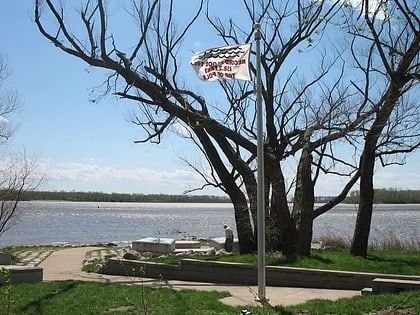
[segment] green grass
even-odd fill
[[[420,253],[417,251],[396,251],[374,250],[369,251],[367,259],[351,256],[347,250],[331,250],[325,250],[313,251],[311,257],[300,257],[292,259],[288,258],[282,258],[278,261],[273,261],[273,264],[278,265],[297,267],[308,268],[331,270],[336,270],[360,272],[382,273],[391,274],[420,275]]]
[[[183,290],[179,291],[166,288],[152,288],[139,285],[126,285],[71,281],[58,281],[32,284],[24,284],[0,287],[0,315],[21,314],[137,314],[143,315],[150,314],[239,314],[242,309],[248,309],[253,315],[262,314],[365,314],[375,310],[379,314],[395,314],[398,309],[403,309],[408,314],[420,314],[420,291],[404,292],[398,294],[372,295],[341,299],[337,301],[313,300],[301,305],[286,307],[279,306],[275,307],[268,306],[258,307],[247,306],[233,307],[223,304],[220,299],[230,294],[226,292]],[[330,249],[313,251],[311,257],[286,257],[279,255],[268,255],[266,261],[267,265],[285,266],[311,268],[419,275],[420,271],[420,252],[409,251],[370,250],[368,259],[350,256],[347,250],[336,250]],[[201,256],[194,256],[191,258],[257,264],[257,255],[233,255]],[[159,261],[169,263],[176,263],[181,259],[192,256],[172,256]],[[14,253],[29,248],[11,248],[3,251]]]
[[[229,295],[225,292],[211,292],[184,290],[177,291],[166,288],[152,288],[148,287],[73,281],[57,281],[34,284],[22,284],[13,286],[13,302],[10,314],[58,314],[62,315],[69,314],[126,314],[235,314],[235,308],[229,307],[221,303],[219,299]],[[2,293],[3,288],[0,288],[0,293],[3,297]],[[0,301],[0,305],[5,304]],[[0,314],[2,309],[0,306]]]
[[[11,309],[6,313],[5,292],[7,287],[0,287],[0,315],[19,314],[52,314],[57,315],[76,314],[139,314],[143,315],[162,314],[186,315],[193,314],[239,314],[242,309],[248,309],[253,315],[262,314],[272,315],[280,314],[366,314],[371,310],[398,309],[407,309],[412,312],[404,314],[420,314],[420,291],[405,292],[394,295],[389,294],[383,295],[357,296],[359,297],[341,299],[337,301],[313,300],[301,305],[289,307],[272,307],[268,305],[261,307],[244,306],[234,307],[223,304],[219,299],[228,296],[227,292],[183,290],[178,291],[166,288],[153,288],[136,285],[111,284],[75,281],[57,281],[32,284],[23,284],[11,286]],[[389,312],[385,314],[396,314]]]
[[[369,251],[367,260],[361,257],[354,257],[349,254],[348,250],[342,249],[326,249],[324,250],[314,250],[310,257],[289,257],[278,255],[268,255],[266,258],[266,265],[273,266],[282,266],[306,268],[316,269],[348,271],[378,273],[413,275],[420,275],[420,253],[417,251],[403,251],[373,250]],[[181,259],[188,258],[217,261],[257,264],[257,255],[249,254],[245,255],[233,254],[231,255],[211,255],[207,256],[203,255],[189,256],[170,256],[166,258],[156,258],[149,260],[172,264],[177,264]]]
[[[397,294],[389,294],[375,295],[359,296],[351,298],[340,299],[333,302],[325,300],[313,300],[308,302],[303,305],[288,307],[278,314],[294,314],[302,311],[303,310],[307,310],[310,312],[304,314],[339,314],[341,315],[352,314],[356,315],[367,314],[372,311],[377,311],[371,314],[420,314],[420,291],[413,291]],[[406,311],[405,313],[401,312],[402,310]]]

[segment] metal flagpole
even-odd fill
[[[261,69],[261,58],[260,43],[261,37],[260,28],[260,24],[255,24],[254,27],[255,31],[256,51],[256,89],[257,111],[257,181],[257,227],[258,249],[258,298],[260,302],[266,302],[266,291],[265,254],[265,210],[264,187],[264,159],[263,136],[262,101]]]

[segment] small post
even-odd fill
[[[266,294],[266,284],[265,261],[265,208],[264,185],[264,154],[263,133],[262,98],[261,69],[261,56],[260,43],[261,37],[260,28],[261,30],[260,24],[255,24],[254,27],[255,31],[256,51],[256,86],[257,116],[257,227],[258,249],[258,300],[263,303],[267,301]]]

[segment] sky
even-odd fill
[[[198,159],[200,155],[195,148],[171,135],[165,136],[161,144],[135,144],[134,141],[140,139],[139,128],[129,122],[130,112],[135,109],[135,105],[117,101],[114,97],[106,97],[99,102],[92,102],[92,91],[103,82],[107,74],[102,70],[92,69],[81,61],[60,51],[39,34],[32,17],[33,0],[2,0],[0,4],[0,54],[7,60],[10,76],[7,81],[7,87],[16,90],[22,102],[22,109],[14,116],[14,120],[19,126],[12,139],[13,149],[22,152],[39,162],[46,179],[41,190],[92,191],[152,194],[157,193],[178,194],[202,184],[200,177],[182,161],[181,156]],[[406,166],[394,166],[376,170],[375,185],[379,188],[420,189],[420,152],[408,156]],[[194,52],[222,44],[213,37],[203,36],[197,28],[195,41],[186,44],[185,51],[190,51],[191,55],[184,56],[186,64]],[[339,186],[336,181],[324,180],[316,195],[332,195],[336,193]],[[186,72],[186,80],[197,80],[198,89],[203,89],[214,83],[200,83],[192,70]],[[199,194],[221,195],[221,190],[209,189]],[[179,1],[180,5],[189,5],[191,1]]]

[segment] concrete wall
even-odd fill
[[[389,279],[375,278],[372,282],[372,291],[374,294],[391,293],[398,293],[404,291],[416,290],[420,290],[420,281],[395,279]]]
[[[184,259],[178,266],[172,265],[154,263],[143,261],[135,261],[115,259],[109,259],[101,272],[105,274],[122,275],[137,277],[204,282],[232,284],[253,285],[257,285],[258,281],[258,274],[256,265],[193,260],[195,259]],[[359,290],[365,287],[370,287],[374,278],[382,278],[412,280],[420,281],[420,276],[409,276],[363,273],[318,270],[314,269],[295,268],[266,266],[266,285],[271,286],[300,287],[313,288],[343,289],[350,290]]]
[[[11,265],[12,263],[11,255],[8,253],[6,253],[0,252],[0,265]]]
[[[39,267],[26,266],[8,265],[0,265],[0,271],[3,268],[9,271],[10,280],[10,284],[27,283],[35,283],[43,281],[43,269]],[[5,284],[5,280],[2,273],[0,272],[0,286]]]

